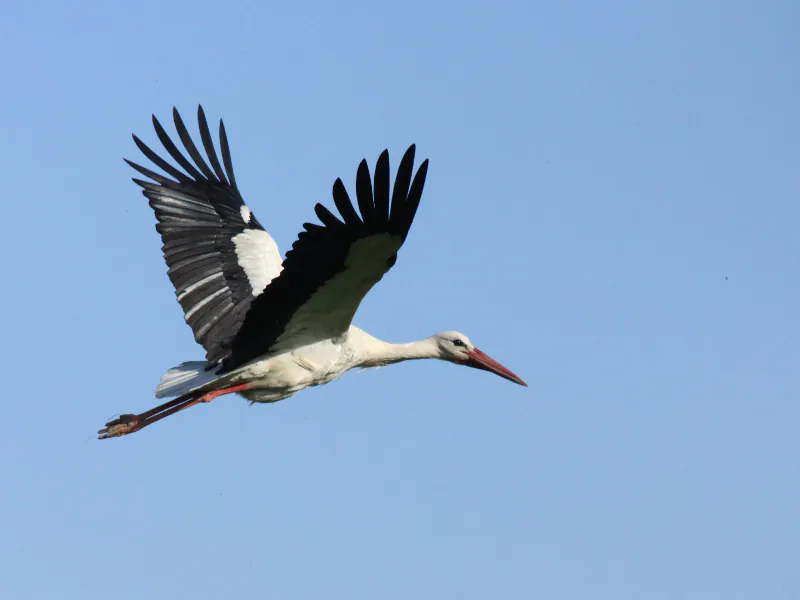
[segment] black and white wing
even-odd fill
[[[244,321],[233,342],[230,357],[223,362],[224,370],[234,369],[267,353],[340,336],[346,332],[362,299],[394,264],[397,252],[405,240],[420,202],[428,166],[427,159],[422,163],[412,181],[415,148],[413,144],[402,158],[395,180],[390,204],[390,177],[388,152],[384,151],[377,161],[373,183],[366,160],[362,161],[357,171],[356,188],[358,212],[354,207],[341,180],[337,179],[333,186],[333,199],[341,220],[321,204],[316,204],[315,211],[322,225],[307,223],[285,258],[282,271],[252,303]]]
[[[225,128],[221,120],[219,131],[223,168],[217,155],[202,107],[197,107],[200,136],[210,167],[193,142],[177,110],[173,110],[174,123],[181,141],[191,161],[176,147],[154,115],[153,122],[156,133],[164,148],[183,171],[165,161],[134,135],[133,139],[144,155],[170,177],[165,176],[126,160],[128,164],[152,181],[133,179],[141,187],[156,215],[169,277],[196,340],[205,348],[208,362],[214,364],[228,357],[231,345],[244,320],[254,298],[280,273],[282,260],[276,244],[244,203],[236,184]]]

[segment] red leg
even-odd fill
[[[243,391],[248,388],[250,384],[241,384],[210,391],[200,395],[184,395],[138,415],[128,414],[123,414],[119,418],[106,423],[106,427],[98,431],[99,439],[105,439],[122,436],[132,433],[175,413],[200,403],[207,403],[222,395]]]

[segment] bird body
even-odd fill
[[[285,399],[306,388],[328,383],[352,369],[364,369],[381,367],[408,360],[433,358],[448,359],[437,344],[437,336],[414,342],[397,344],[385,342],[354,326],[350,326],[347,334],[337,339],[328,339],[262,357],[229,373],[217,376],[204,370],[208,363],[204,361],[185,363],[166,373],[156,391],[156,397],[167,397],[206,391],[214,388],[249,383],[248,389],[239,394],[254,403],[267,403]],[[439,336],[464,336],[456,332],[445,332]]]
[[[123,414],[98,432],[101,439],[129,434],[174,413],[225,394],[236,393],[257,404],[283,400],[304,389],[330,382],[353,368],[372,368],[408,360],[434,358],[490,371],[521,385],[526,385],[520,378],[476,348],[464,335],[450,330],[413,343],[393,344],[382,341],[350,324],[363,298],[394,264],[411,226],[422,194],[429,161],[423,161],[415,175],[413,169],[415,148],[412,144],[401,160],[391,192],[388,151],[381,153],[372,176],[365,160],[359,165],[356,182],[357,211],[340,178],[333,184],[333,198],[340,218],[319,203],[314,209],[321,224],[306,223],[285,258],[243,200],[237,186],[224,125],[220,122],[221,163],[202,109],[198,107],[198,125],[207,163],[194,143],[177,110],[172,111],[177,132],[191,161],[177,148],[156,118],[152,120],[160,142],[182,170],[164,160],[134,135],[135,144],[166,176],[127,160],[128,164],[151,181],[135,179],[155,212],[169,276],[196,340],[206,349],[206,360],[183,363],[164,374],[155,396],[176,398],[140,415]]]

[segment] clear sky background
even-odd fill
[[[798,2],[297,2],[144,2],[8,2],[0,10],[2,161],[2,415],[0,429],[0,598],[489,599],[800,599],[800,234],[800,39]],[[252,406],[233,396],[190,410],[127,438],[98,443],[94,432],[116,413],[147,410],[161,372],[182,361],[201,358],[165,273],[153,216],[121,158],[141,159],[130,132],[157,146],[150,113],[168,123],[175,104],[192,128],[198,101],[213,121],[225,118],[241,192],[284,251],[339,175],[352,190],[358,162],[389,147],[395,167],[409,142],[432,161],[421,208],[394,270],[368,296],[354,322],[384,340],[406,341],[455,328],[530,382],[527,390],[490,375],[441,363],[415,363],[355,374],[274,405]]]

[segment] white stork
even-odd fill
[[[206,360],[186,362],[166,372],[156,390],[156,396],[177,398],[139,415],[123,414],[98,432],[101,439],[128,435],[180,410],[234,392],[253,402],[276,402],[307,388],[329,382],[351,369],[377,367],[407,360],[433,358],[486,370],[523,386],[526,382],[475,347],[465,335],[450,330],[413,343],[395,344],[384,342],[350,324],[364,296],[395,263],[396,254],[406,238],[421,199],[429,161],[423,161],[412,180],[415,145],[408,148],[399,165],[391,196],[388,151],[379,156],[372,179],[365,159],[359,165],[356,180],[357,212],[340,178],[333,183],[333,199],[341,219],[319,203],[314,207],[321,224],[306,223],[283,261],[276,244],[243,201],[235,180],[226,133],[221,120],[219,131],[222,165],[217,155],[202,107],[197,107],[200,137],[208,162],[202,156],[175,108],[173,112],[175,127],[190,160],[178,149],[154,115],[153,122],[158,139],[183,172],[156,154],[134,135],[133,140],[143,154],[169,177],[126,160],[128,164],[151,181],[135,179],[154,210],[170,279],[196,341],[206,349]]]

